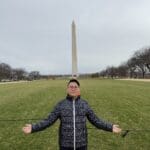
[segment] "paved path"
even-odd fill
[[[124,80],[137,81],[150,82],[150,79],[133,79],[128,78],[124,79],[116,79],[119,80]]]
[[[0,84],[8,84],[19,83],[28,82],[30,81],[13,81],[11,82],[0,82]]]

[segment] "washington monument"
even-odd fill
[[[78,73],[77,62],[77,53],[76,38],[76,26],[74,20],[72,23],[72,76],[73,78],[76,77],[74,78],[78,77]]]

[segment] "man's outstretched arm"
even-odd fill
[[[59,118],[60,114],[59,106],[57,105],[53,111],[51,112],[47,118],[43,120],[38,123],[34,124],[26,124],[22,129],[25,134],[29,134],[35,132],[43,130],[51,125]]]
[[[119,128],[119,125],[113,124],[106,122],[103,120],[97,117],[93,110],[88,106],[86,107],[88,107],[87,110],[87,117],[90,122],[96,127],[100,129],[104,129],[103,130],[112,132],[116,133],[120,133],[121,132],[121,128]]]

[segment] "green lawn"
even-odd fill
[[[21,129],[24,124],[29,123],[34,123],[38,121],[34,120],[23,120],[24,119],[45,118],[55,105],[55,104],[66,96],[66,88],[67,80],[42,80],[40,81],[36,81],[24,83],[20,83],[0,85],[0,150],[58,150],[58,131],[59,121],[49,128],[41,132],[36,133],[29,135],[24,135]],[[97,115],[107,121],[118,124],[124,129],[135,129],[150,130],[150,83],[142,82],[126,81],[112,80],[90,79],[91,80],[84,79],[86,80],[80,80],[81,84],[81,93],[83,98],[87,100]],[[131,131],[124,139],[119,135],[114,134],[109,132],[105,132],[101,130],[95,129],[89,129],[88,132],[89,150],[150,150],[150,131]],[[11,121],[13,119],[23,119],[17,122]],[[86,125],[91,128],[91,127],[95,128],[89,123]],[[5,120],[11,120],[9,121],[3,121]]]

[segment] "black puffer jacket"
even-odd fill
[[[95,126],[100,129],[102,129],[108,131],[112,131],[112,124],[104,122],[95,115],[93,111],[89,106],[87,102],[79,97],[75,100],[72,99],[72,97],[67,96],[66,99],[65,99],[58,103],[54,109],[49,115],[47,118],[36,124],[32,125],[32,133],[38,131],[40,131],[48,127],[54,123],[57,119],[60,119],[60,123],[59,134],[60,132],[59,138],[59,142],[60,146],[67,147],[74,147],[78,148],[79,147],[86,146],[87,144],[87,133],[86,122],[86,118]]]

